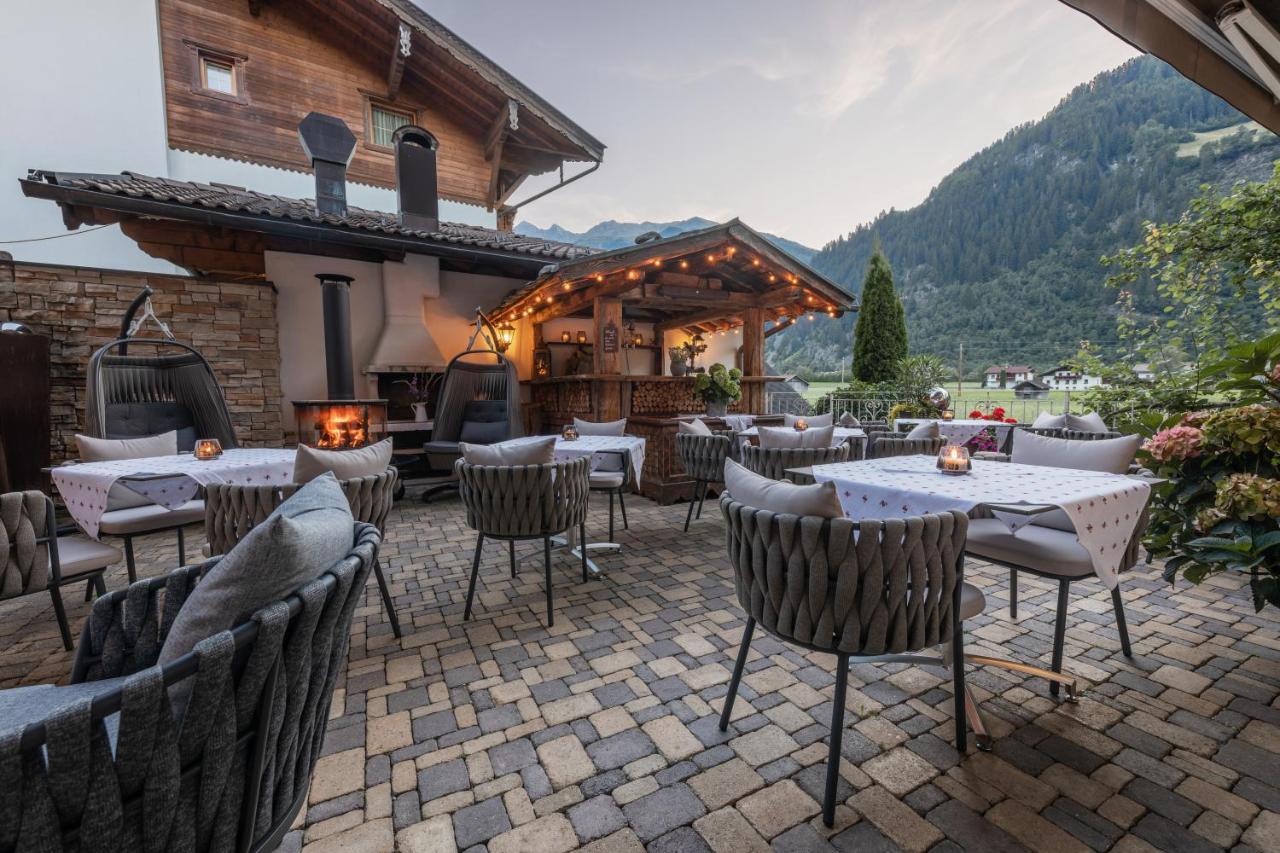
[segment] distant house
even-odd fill
[[[1061,366],[1041,375],[1040,381],[1053,390],[1080,390],[1105,384],[1105,380],[1100,376],[1085,373],[1066,366]]]
[[[1015,397],[1019,399],[1043,399],[1047,398],[1050,392],[1050,387],[1046,384],[1033,379],[1029,379],[1017,383],[1013,388]]]
[[[1149,382],[1155,380],[1155,374],[1150,365],[1145,363],[1141,363],[1133,365],[1133,372],[1136,379],[1140,381]]]
[[[1034,379],[1034,372],[1031,367],[1024,365],[995,365],[987,368],[984,374],[984,387],[989,389],[1009,387],[1013,384],[1023,381]]]

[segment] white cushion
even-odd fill
[[[1032,425],[1033,428],[1040,429],[1064,429],[1067,424],[1067,416],[1062,414],[1056,415],[1046,411],[1041,411],[1036,417]]]
[[[1014,534],[1002,520],[992,519],[971,519],[965,551],[974,555],[1036,570],[1060,577],[1084,577],[1094,573],[1093,564],[1089,554],[1079,543],[1074,533],[1036,525],[1027,525]]]
[[[709,427],[699,418],[694,418],[690,421],[679,421],[677,425],[677,434],[704,435],[711,435],[713,434]]]
[[[830,482],[819,484],[799,486],[786,481],[777,481],[758,475],[732,460],[725,460],[725,490],[737,501],[753,508],[783,514],[837,518],[843,515],[834,483]]]
[[[829,426],[833,426],[833,415],[829,413],[828,414],[807,416],[803,415],[784,414],[784,426],[792,428],[797,420],[805,420],[810,428]]]
[[[99,531],[104,534],[113,535],[123,535],[141,533],[204,522],[204,500],[192,500],[172,510],[150,503],[143,506],[128,508],[104,513],[100,520]]]
[[[75,435],[80,460],[84,462],[111,461],[177,455],[177,431],[170,431],[158,435],[124,439],[103,439],[79,434]]]
[[[1020,430],[1014,436],[1011,458],[1012,463],[1126,474],[1141,440],[1141,436],[1135,435],[1092,441],[1076,441],[1040,435]]]
[[[589,476],[589,486],[593,488],[618,488],[622,486],[625,480],[624,472],[614,471],[597,470],[591,472]]]
[[[627,423],[626,418],[609,422],[595,422],[583,420],[574,417],[574,426],[580,436],[594,435],[599,436],[624,436]]]
[[[860,426],[860,422],[858,418],[854,416],[849,412],[845,412],[839,419],[839,425],[847,428],[851,428]]]
[[[302,445],[298,446],[293,473],[293,482],[297,484],[306,483],[327,472],[332,473],[340,481],[382,474],[389,467],[393,448],[392,439],[388,438],[360,449],[340,450],[325,450]]]
[[[940,437],[941,433],[939,424],[936,420],[932,420],[919,423],[904,436],[908,439],[931,439]]]
[[[118,549],[107,544],[95,541],[84,536],[72,535],[58,538],[57,542],[60,570],[63,577],[107,567],[119,561],[122,555]]]
[[[547,464],[554,461],[553,457],[556,440],[556,436],[546,436],[531,440],[523,440],[510,441],[489,445],[460,444],[461,453],[468,464],[487,466],[513,466]]]
[[[825,448],[833,446],[834,426],[828,425],[821,427],[814,427],[801,431],[788,427],[758,428],[759,444],[761,448]]]
[[[1068,429],[1085,432],[1098,433],[1110,432],[1109,428],[1100,416],[1095,412],[1090,411],[1084,415],[1065,414],[1065,425]]]

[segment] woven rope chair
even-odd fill
[[[952,665],[957,748],[964,754],[967,739],[963,657],[962,620],[968,614],[962,605],[964,544],[969,518],[957,511],[900,519],[858,521],[776,514],[744,505],[725,494],[719,502],[727,527],[728,556],[733,568],[738,600],[747,617],[741,644],[719,723],[720,731],[726,731],[756,625],[783,642],[812,651],[835,653],[837,661],[823,820],[832,826],[844,721],[844,707],[850,657],[870,662]],[[916,653],[950,642],[950,660]],[[981,601],[981,593],[970,587],[969,592]]]
[[[927,455],[936,455],[946,443],[946,439],[942,437],[932,438],[911,439],[904,437],[891,437],[881,434],[873,437],[867,456],[870,459],[922,454]]]
[[[463,619],[470,620],[483,543],[486,537],[508,541],[511,576],[516,577],[515,541],[543,539],[547,618],[548,628],[554,624],[553,593],[551,574],[551,537],[563,533],[572,527],[578,527],[583,583],[588,581],[585,527],[589,498],[589,456],[569,461],[537,465],[493,466],[473,465],[461,459],[455,465],[468,525],[478,532]]]
[[[1014,430],[1010,430],[1011,434],[1015,433],[1020,430],[1046,437],[1059,438],[1063,438],[1064,429],[1060,428],[1040,428],[1029,426],[1017,426]]]
[[[0,601],[41,592],[47,590],[51,597],[64,648],[69,652],[74,648],[60,588],[73,583],[86,582],[86,601],[95,590],[100,595],[107,593],[102,573],[122,556],[117,549],[81,536],[58,537],[52,499],[38,491],[0,493]]]
[[[694,505],[697,504],[697,518],[700,518],[707,491],[712,483],[723,482],[725,460],[731,457],[732,445],[736,439],[727,434],[700,435],[676,434],[676,449],[687,475],[695,481],[683,529],[687,532],[694,513]]]
[[[1061,438],[1072,440],[1083,440],[1087,441],[1112,439],[1122,437],[1123,433],[1111,430],[1099,432],[1069,429],[1065,429],[1061,431]]]
[[[267,851],[275,849],[306,802],[314,765],[321,754],[334,687],[345,667],[352,617],[381,539],[371,525],[357,524],[350,554],[288,598],[259,609],[248,621],[199,642],[193,652],[161,668],[156,663],[170,625],[210,563],[183,567],[163,577],[144,580],[99,599],[85,626],[73,668],[72,685],[80,687],[81,698],[50,712],[39,722],[0,734],[0,779],[9,807],[0,809],[0,847],[6,850],[73,851]],[[191,689],[180,719],[175,719],[169,689],[178,683]],[[72,689],[37,687],[36,691]]]
[[[776,480],[788,480],[800,485],[813,484],[813,476],[788,473],[788,469],[808,467],[815,465],[849,461],[851,448],[849,442],[842,442],[835,447],[819,448],[763,448],[749,444],[742,449],[742,464],[754,473]]]
[[[206,487],[205,508],[205,524],[209,556],[225,554],[300,488],[301,484],[247,486],[226,484],[212,484]],[[337,481],[347,498],[354,520],[375,526],[380,535],[385,535],[386,520],[392,506],[399,470],[393,467],[380,474]],[[373,570],[384,606],[395,637],[402,637],[402,632],[380,561],[374,561]]]

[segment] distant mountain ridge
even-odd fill
[[[522,221],[515,226],[516,233],[532,237],[609,250],[634,245],[635,236],[651,231],[657,231],[664,239],[687,231],[703,229],[719,223],[700,217],[692,217],[684,220],[663,222],[619,222],[615,220],[606,220],[595,225],[583,232],[573,232],[556,224],[546,228],[541,228],[527,221]],[[768,234],[764,234],[770,241],[802,262],[809,263],[818,250],[794,241]]]

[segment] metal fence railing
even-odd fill
[[[951,404],[957,417],[964,418],[973,410],[980,410],[985,416],[998,407],[1005,409],[1006,417],[1014,418],[1020,423],[1032,423],[1041,412],[1056,414],[1069,410],[1070,398],[1051,397],[1044,399],[1001,399],[978,392],[967,394]],[[891,409],[898,403],[907,402],[899,395],[849,397],[835,395],[831,399],[831,410],[837,418],[848,412],[861,421],[887,420]],[[777,392],[766,395],[766,411],[770,414],[810,414],[814,407],[797,393]]]

